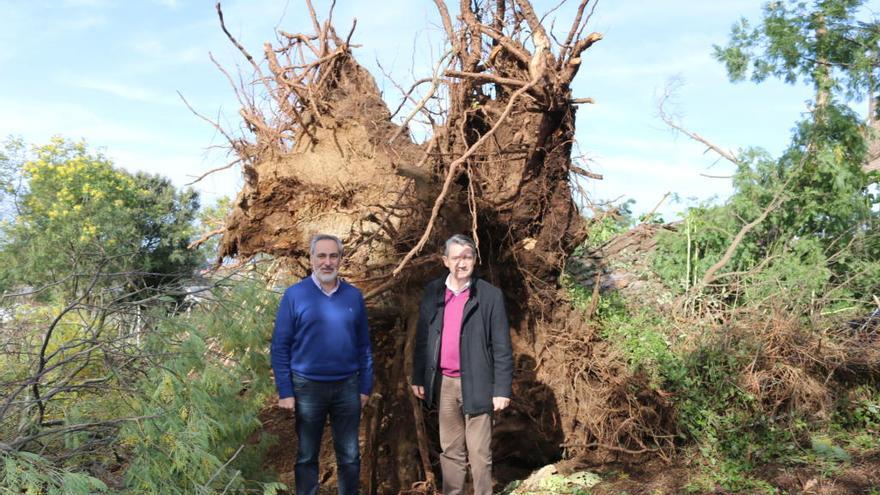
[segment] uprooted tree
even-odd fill
[[[573,314],[558,283],[568,255],[585,237],[585,225],[573,198],[573,174],[590,175],[572,162],[576,106],[590,101],[573,97],[570,85],[581,65],[581,54],[602,38],[598,33],[584,34],[594,2],[582,0],[564,40],[552,38],[527,0],[462,1],[456,24],[442,1],[435,1],[449,43],[432,76],[418,81],[403,95],[412,112],[397,125],[371,76],[355,59],[351,50],[352,31],[340,37],[330,20],[321,22],[308,1],[314,34],[279,33],[280,45],[265,44],[260,63],[223,27],[224,31],[248,61],[267,104],[244,85],[235,85],[247,138],[227,136],[246,180],[234,204],[220,245],[220,258],[248,259],[263,252],[284,261],[291,274],[306,273],[309,235],[322,231],[341,235],[347,248],[344,275],[363,290],[369,304],[376,365],[375,394],[364,416],[363,480],[370,493],[393,493],[434,478],[432,438],[420,405],[409,393],[408,376],[420,294],[427,280],[442,273],[439,255],[443,241],[453,233],[468,233],[477,240],[481,275],[504,290],[511,320],[516,364],[513,407],[497,424],[495,440],[505,445],[495,467],[529,468],[590,451],[630,455],[668,450],[674,428],[665,400],[627,371],[626,362],[596,337],[582,314]],[[408,128],[416,118],[430,129],[430,138],[415,143]]]

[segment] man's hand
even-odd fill
[[[493,407],[495,412],[501,411],[508,407],[510,403],[510,399],[505,397],[493,397],[492,402],[493,400]]]
[[[278,403],[278,407],[284,409],[293,410],[295,406],[295,397],[289,397],[287,398],[279,399]]]
[[[424,400],[425,395],[425,391],[423,386],[413,385],[411,386],[413,394],[418,398]]]
[[[364,394],[360,394],[360,404],[362,409],[363,409],[369,398],[369,396]]]

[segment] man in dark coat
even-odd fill
[[[501,290],[473,275],[476,253],[474,242],[465,235],[455,235],[446,241],[443,261],[450,274],[427,284],[421,304],[413,360],[412,391],[430,406],[436,405],[438,410],[444,495],[459,495],[462,491],[468,463],[471,469],[475,495],[490,495],[492,491],[492,456],[490,448],[493,413],[505,409],[510,404],[513,366],[509,327]]]

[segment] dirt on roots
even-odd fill
[[[541,466],[563,460],[609,465],[652,460],[643,468],[665,478],[677,472],[658,464],[670,460],[679,434],[670,398],[628,367],[626,359],[600,337],[589,312],[574,311],[559,281],[571,253],[585,239],[586,225],[573,199],[574,175],[586,173],[572,159],[577,105],[569,87],[580,66],[582,52],[602,38],[597,33],[581,36],[587,18],[583,1],[567,42],[554,53],[546,32],[527,1],[465,2],[455,27],[443,2],[437,2],[449,42],[446,71],[439,70],[421,101],[408,91],[412,109],[432,132],[420,143],[388,108],[372,76],[353,58],[349,36],[340,37],[330,21],[320,22],[312,10],[315,34],[280,33],[281,43],[265,46],[261,65],[226,31],[254,69],[254,82],[235,87],[246,137],[228,139],[246,178],[223,233],[219,260],[270,255],[278,261],[277,284],[284,285],[308,273],[308,239],[315,233],[334,233],[343,239],[346,251],[342,275],[364,292],[369,312],[375,367],[375,389],[362,417],[362,487],[366,493],[432,492],[439,478],[435,415],[412,396],[408,382],[419,300],[425,283],[445,272],[438,259],[445,239],[455,233],[471,234],[478,243],[480,275],[503,289],[511,324],[516,366],[512,407],[498,416],[493,440],[497,489]],[[771,350],[742,380],[771,409],[797,405],[827,411],[826,388],[798,349],[768,342]],[[286,483],[292,481],[295,444],[291,414],[269,405],[261,416],[265,431],[280,439],[269,452],[268,461]],[[615,288],[615,273],[599,254],[583,268],[599,289]],[[325,438],[321,461],[322,487],[332,486],[336,476],[331,443]],[[644,227],[629,239],[652,248],[658,227]],[[850,357],[850,364],[860,359],[869,367],[872,356]],[[258,102],[251,83],[263,91]]]

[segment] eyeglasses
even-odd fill
[[[448,257],[447,259],[452,262],[455,263],[459,261],[470,262],[474,261],[475,257],[472,255],[462,255],[460,256],[456,256]]]

